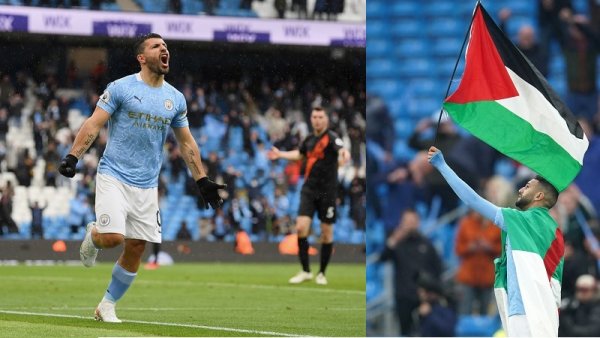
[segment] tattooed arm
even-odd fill
[[[84,122],[76,136],[73,146],[69,153],[79,159],[80,159],[92,144],[98,135],[100,130],[110,118],[110,114],[100,107],[96,107],[94,113]]]
[[[192,174],[193,179],[196,181],[201,178],[206,176],[206,174],[203,166],[201,160],[199,148],[192,135],[188,127],[183,127],[181,128],[173,128],[175,136],[178,142],[180,149],[181,154]]]

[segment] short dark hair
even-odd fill
[[[149,39],[152,38],[158,38],[162,39],[162,36],[156,33],[149,33],[140,36],[137,38],[134,44],[134,51],[136,58],[139,54],[143,53],[144,46],[144,42]]]
[[[533,178],[535,179],[539,182],[539,186],[541,187],[545,197],[544,200],[548,209],[552,208],[556,203],[558,198],[559,193],[555,187],[549,182],[546,179],[539,175],[537,175]]]

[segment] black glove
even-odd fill
[[[196,181],[196,183],[200,192],[200,197],[201,205],[207,210],[209,204],[215,210],[223,205],[223,201],[219,195],[218,190],[220,189],[224,189],[228,186],[218,184],[212,181],[206,176]]]
[[[70,154],[69,154],[63,158],[58,169],[61,175],[70,178],[74,177],[76,170],[76,165],[78,161],[77,157],[74,156]]]

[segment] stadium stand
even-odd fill
[[[364,50],[345,52],[340,61],[332,60],[325,50],[310,52],[292,48],[282,49],[273,54],[260,47],[224,47],[226,57],[217,56],[202,47],[195,49],[184,43],[172,42],[169,49],[178,63],[167,79],[184,93],[188,102],[191,129],[202,151],[202,156],[212,178],[228,183],[228,200],[221,214],[198,209],[193,185],[172,137],[167,142],[160,189],[163,236],[164,240],[174,240],[183,220],[194,240],[233,241],[236,228],[245,230],[253,241],[279,241],[292,230],[298,204],[300,180],[294,166],[283,161],[270,162],[266,157],[266,151],[275,144],[284,149],[296,146],[301,138],[308,133],[307,114],[313,105],[322,105],[333,112],[332,126],[348,144],[356,144],[354,162],[340,169],[341,189],[339,220],[335,230],[336,242],[361,244],[365,241],[364,219],[351,211],[364,206],[364,198],[357,198],[348,190],[354,177],[364,177],[366,163],[364,159],[365,97],[364,74],[354,71],[357,64],[364,64]],[[49,49],[48,40],[38,38],[15,40],[6,35],[4,47],[10,55],[0,70],[0,191],[9,206],[8,213],[18,226],[18,233],[9,231],[3,218],[0,222],[0,233],[5,239],[30,239],[32,214],[30,207],[35,200],[45,207],[43,214],[44,239],[81,240],[84,234],[84,224],[93,218],[95,168],[107,140],[103,132],[90,150],[79,163],[77,176],[71,181],[55,174],[58,163],[69,150],[76,131],[93,110],[100,94],[108,82],[135,70],[129,50],[131,42],[120,39],[103,58],[127,58],[127,62],[99,63],[82,70],[66,61],[67,53],[78,53],[77,41],[64,40],[52,48],[63,61],[45,67],[39,56]],[[164,13],[168,1],[139,1],[140,5],[148,12]],[[75,7],[75,1],[30,1],[30,5]],[[273,132],[272,114],[281,114],[285,129]],[[106,1],[100,4],[101,9],[114,10],[123,3]],[[348,129],[359,129],[359,142],[351,141]],[[239,2],[227,0],[219,4],[232,10]],[[80,1],[77,6],[90,8],[92,1]],[[104,48],[100,42],[91,40],[91,47]],[[256,62],[267,62],[268,66],[256,68]],[[284,191],[276,200],[275,187]],[[13,1],[7,4],[18,6],[27,2]],[[12,183],[13,190],[5,189],[7,181]],[[182,1],[183,6],[191,6],[192,1]],[[39,69],[27,66],[39,62]],[[218,67],[210,67],[211,62],[218,62]],[[275,207],[284,205],[277,213]],[[297,67],[309,63],[311,67]],[[329,67],[335,62],[338,68]]]
[[[468,26],[475,3],[439,0],[424,2],[416,0],[407,0],[391,4],[382,0],[371,0],[367,9],[367,94],[367,149],[368,169],[367,226],[367,335],[382,336],[394,336],[400,334],[394,301],[394,264],[387,262],[380,262],[378,258],[386,245],[386,240],[398,224],[402,210],[415,208],[421,217],[420,231],[433,243],[444,263],[444,272],[441,278],[449,297],[461,302],[454,278],[460,261],[455,252],[455,241],[459,220],[468,211],[461,207],[444,212],[447,199],[436,200],[427,193],[440,194],[438,190],[427,190],[428,183],[419,180],[420,173],[427,169],[420,166],[418,149],[411,146],[411,136],[416,135],[421,139],[432,139],[438,114]],[[525,24],[533,25],[538,33],[538,1],[503,0],[481,2],[498,23],[498,13],[506,7],[511,13],[504,30],[513,41],[517,41],[519,29]],[[501,326],[495,310],[491,308],[481,314],[460,314],[455,334],[459,336],[493,336]],[[549,46],[549,83],[564,100],[569,90],[566,79],[567,68],[561,47],[556,39]],[[520,183],[523,168],[518,168],[510,161],[501,158],[496,160],[493,169],[494,173],[504,177],[514,184]],[[574,205],[595,215],[595,210],[583,206],[592,202],[574,186],[572,192],[563,193],[565,201],[574,197]],[[592,2],[577,0],[561,2],[571,4],[575,13],[590,14]],[[457,87],[464,67],[464,54],[451,84],[450,94]],[[580,240],[578,249],[592,261],[591,268],[599,278],[594,261],[598,256],[583,247]],[[598,229],[596,216],[589,216],[593,228]],[[466,139],[468,134],[458,130],[458,138]],[[575,221],[571,232],[581,231]],[[596,134],[598,130],[597,122],[591,121]],[[393,126],[388,138],[385,129]],[[577,181],[583,190],[587,183]],[[597,21],[592,21],[593,27],[598,31]],[[574,287],[565,281],[563,288]],[[563,297],[571,297],[567,291],[563,291]],[[419,334],[402,332],[401,335]]]

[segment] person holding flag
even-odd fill
[[[559,323],[558,311],[561,300],[561,285],[564,260],[564,244],[562,232],[549,212],[556,202],[559,193],[571,183],[581,169],[588,142],[579,123],[541,74],[496,25],[478,1],[471,23],[464,74],[456,91],[444,101],[443,108],[456,123],[498,151],[528,167],[538,174],[519,190],[516,206],[519,210],[498,207],[478,195],[447,165],[441,152],[433,146],[429,149],[428,160],[442,175],[461,200],[500,228],[502,247],[501,256],[495,259],[495,294],[503,328],[508,336],[557,336]]]

